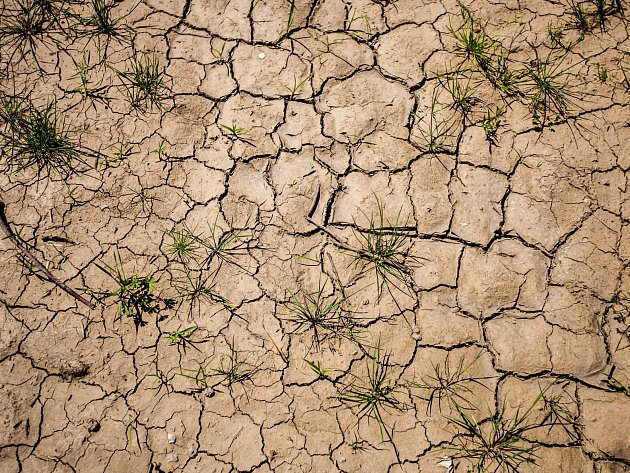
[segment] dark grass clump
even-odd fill
[[[50,101],[42,107],[38,107],[29,98],[0,96],[0,120],[1,124],[0,137],[3,147],[2,153],[5,166],[13,172],[34,168],[40,176],[56,173],[64,177],[76,172],[78,167],[82,162],[80,147],[76,132],[68,126],[58,109],[55,101]]]
[[[144,112],[155,107],[159,109],[163,101],[167,98],[168,92],[163,69],[158,58],[155,54],[151,55],[140,55],[134,54],[130,60],[130,67],[126,70],[118,73],[123,89],[122,91],[125,98],[134,109]]]
[[[32,60],[39,70],[43,71],[38,56],[39,51],[43,48],[49,51],[62,45],[64,40],[71,36],[73,19],[75,16],[66,0],[10,0],[3,3],[0,12],[0,44],[5,52],[2,62],[5,67],[16,64],[24,60]]]

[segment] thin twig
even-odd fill
[[[93,309],[96,308],[94,304],[87,300],[74,290],[55,277],[29,250],[25,243],[13,232],[7,220],[5,213],[5,204],[0,201],[0,226],[8,238],[17,248],[28,261],[39,269],[45,275],[49,282],[53,283],[80,302]]]

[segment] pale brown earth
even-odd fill
[[[520,465],[517,472],[630,472],[630,329],[620,321],[610,300],[630,288],[630,105],[622,68],[630,68],[629,22],[618,13],[582,37],[571,26],[570,3],[537,0],[464,2],[492,35],[506,45],[519,46],[513,57],[523,65],[549,50],[549,27],[564,28],[566,42],[577,41],[563,59],[572,66],[566,78],[578,93],[579,118],[541,129],[534,126],[525,100],[511,100],[493,141],[487,140],[479,119],[504,102],[491,85],[480,80],[472,118],[459,119],[439,152],[427,151],[423,138],[437,73],[465,61],[448,30],[462,20],[455,0],[295,0],[223,0],[144,0],[136,6],[125,0],[114,8],[133,29],[135,50],[155,53],[166,75],[169,92],[160,107],[132,111],[115,83],[130,54],[130,45],[112,40],[107,65],[93,71],[93,81],[107,88],[110,107],[70,93],[79,83],[71,60],[95,44],[77,42],[63,52],[42,48],[41,75],[25,60],[16,66],[14,81],[32,90],[33,101],[56,97],[70,124],[82,130],[82,145],[99,151],[99,159],[65,180],[53,174],[35,182],[29,170],[0,176],[0,187],[8,221],[56,277],[74,288],[113,289],[113,281],[95,265],[112,264],[119,251],[127,274],[155,275],[159,297],[178,299],[176,286],[182,267],[167,254],[172,229],[194,229],[206,235],[247,227],[243,250],[216,270],[214,290],[231,303],[205,300],[143,315],[148,324],[136,330],[130,317],[117,318],[114,299],[91,310],[49,282],[18,265],[16,249],[8,239],[0,240],[0,473],[132,472],[447,472],[441,460],[458,452],[442,448],[456,442],[455,409],[447,399],[429,411],[421,389],[409,387],[433,374],[433,367],[475,361],[465,376],[482,378],[469,386],[464,405],[478,421],[504,408],[507,416],[527,410],[542,389],[560,399],[571,423],[532,429],[526,436],[537,448],[534,465]],[[357,315],[361,329],[360,344],[343,338],[314,345],[309,332],[295,333],[287,303],[295,291],[315,292],[322,284],[329,301],[342,284],[349,298],[344,307]],[[379,294],[374,273],[353,263],[352,248],[378,212],[377,198],[384,208],[385,226],[405,226],[408,280]],[[339,391],[365,373],[377,342],[390,355],[387,380],[403,410],[386,409],[382,419],[391,439],[382,433],[377,422],[338,398]],[[185,377],[204,365],[209,373],[227,361],[232,346],[254,376],[231,385],[209,375],[207,385]],[[194,325],[193,347],[174,346],[164,334]],[[543,419],[548,405],[536,403],[529,419]],[[319,377],[304,361],[320,362],[327,374]],[[123,159],[113,159],[121,143],[130,147]],[[455,460],[455,471],[467,471],[467,460]],[[245,130],[241,137],[227,131],[233,125]],[[5,75],[2,90],[15,87]],[[135,193],[146,188],[144,203]]]

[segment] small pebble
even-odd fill
[[[172,454],[168,454],[166,458],[169,463],[173,463],[178,461],[178,455],[174,453],[170,453]]]
[[[421,335],[419,327],[418,328],[415,324],[412,329],[412,332],[411,337],[415,340],[419,340],[422,338]]]
[[[169,445],[170,444],[174,444],[176,441],[176,434],[172,432],[168,432],[167,435]]]
[[[265,53],[261,52],[261,54],[260,52],[258,56],[259,58],[260,59],[264,59],[266,57]]]

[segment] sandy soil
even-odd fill
[[[49,37],[19,62],[5,43],[1,56],[3,97],[26,92],[37,105],[55,101],[81,156],[70,176],[8,166],[9,143],[3,144],[0,188],[9,226],[53,275],[94,302],[93,310],[57,286],[6,238],[0,241],[0,467],[1,473],[132,472],[438,472],[459,471],[630,472],[630,304],[622,298],[630,288],[630,193],[626,175],[630,166],[630,44],[625,14],[608,1],[604,25],[596,23],[593,3],[583,2],[591,26],[580,33],[570,2],[533,0],[497,2],[465,1],[470,17],[455,0],[145,0],[137,4],[124,0],[110,11],[121,20],[113,37]],[[120,73],[132,67],[132,54],[157,60],[163,80],[158,104],[131,107]],[[126,276],[153,277],[142,321],[117,312],[116,282],[102,269],[115,268],[118,255]],[[467,27],[492,39],[488,65],[461,50],[455,36]],[[535,67],[546,63],[567,104],[536,101]],[[360,247],[394,244],[384,282]],[[504,92],[491,80],[503,56],[520,77],[517,93]],[[489,448],[488,462],[475,456],[481,440],[463,429],[465,419],[486,439],[508,430],[514,436]],[[329,307],[317,329],[297,321],[300,307],[315,308]],[[77,65],[90,52],[89,94],[81,94]],[[464,86],[471,86],[471,97],[458,105],[448,90]],[[189,236],[190,252],[176,257],[172,244]],[[500,466],[492,452],[518,455]],[[358,395],[375,396],[375,405],[356,402]],[[90,3],[71,6],[87,16]],[[0,24],[16,13],[6,10]]]

